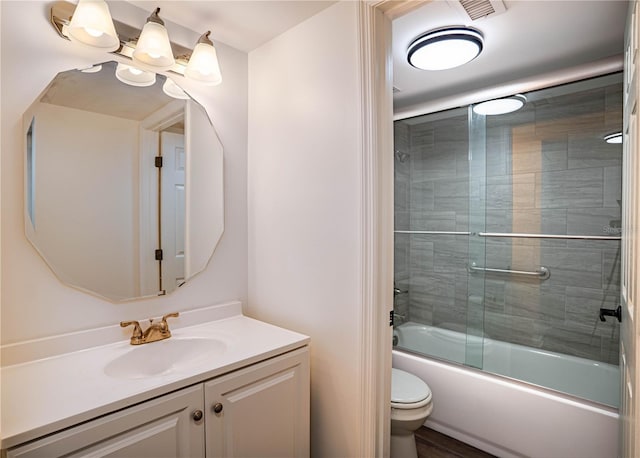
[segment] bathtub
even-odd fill
[[[409,322],[397,327],[394,333],[398,338],[398,345],[393,352],[393,366],[415,374],[427,382],[433,393],[434,410],[424,425],[501,457],[580,458],[613,458],[617,456],[619,416],[615,408],[575,397],[577,396],[592,398],[604,394],[598,401],[617,406],[618,392],[618,371],[616,366],[487,339],[470,341],[469,350],[481,358],[485,370],[505,375],[497,376],[468,367],[415,355],[397,348],[404,347],[436,357],[464,363],[467,338],[464,334]],[[576,396],[560,393],[506,377],[517,378],[563,391],[571,389]],[[609,392],[603,387],[612,385],[616,387]]]

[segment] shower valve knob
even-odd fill
[[[606,320],[605,316],[610,316],[614,317],[619,321],[617,322],[621,322],[622,314],[622,310],[620,304],[616,309],[612,309],[600,308],[599,313],[599,317],[600,321],[605,322]]]

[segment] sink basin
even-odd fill
[[[130,350],[112,360],[106,365],[104,370],[105,374],[112,377],[134,379],[160,375],[176,371],[184,370],[197,365],[202,362],[218,357],[226,351],[226,344],[220,340],[205,338],[179,338],[171,337],[171,338],[138,346],[132,346]]]

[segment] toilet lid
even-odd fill
[[[407,372],[398,369],[392,368],[392,383],[391,402],[404,404],[415,403],[425,400],[431,397],[431,392],[429,386],[422,380],[416,376]]]

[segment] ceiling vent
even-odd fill
[[[455,1],[449,0],[449,3],[454,5],[458,8],[462,8],[470,18],[473,21],[492,15],[504,12],[506,8],[502,0],[463,0]]]

